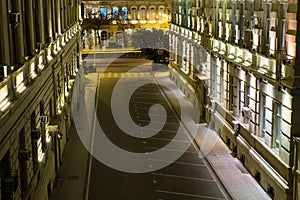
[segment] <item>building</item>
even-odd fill
[[[25,1],[17,0],[5,0],[0,2],[0,113],[0,199],[47,199],[53,188],[56,176],[59,169],[62,155],[67,138],[71,120],[70,103],[72,85],[78,69],[80,59],[79,55],[81,34],[79,22],[80,12],[80,1],[76,0],[46,0],[29,0]]]
[[[261,0],[213,0],[209,1],[201,0],[172,0],[170,8],[172,14],[170,33],[171,69],[170,76],[189,98],[191,102],[196,102],[192,94],[196,93],[199,104],[202,121],[210,124],[272,198],[277,199],[300,199],[299,157],[300,115],[300,70],[299,66],[300,52],[296,42],[300,34],[297,30],[299,20],[298,1],[292,0],[267,1]]]
[[[162,28],[166,29],[169,28],[169,0],[163,0],[159,1],[155,0],[135,1],[131,0],[116,0],[106,1],[84,0],[82,3],[82,17],[84,21],[92,18],[100,20],[99,30],[91,30],[86,35],[90,34],[94,35],[93,40],[87,37],[85,43],[89,45],[89,49],[102,42],[104,46],[109,46],[108,42],[108,38],[111,43],[115,43],[114,47],[115,46],[120,46],[124,47],[123,41],[124,39],[124,34],[120,34],[129,29],[142,28]]]

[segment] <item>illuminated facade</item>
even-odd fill
[[[299,13],[297,13],[298,1],[294,0],[272,1],[256,0],[252,1],[244,0],[213,0],[209,1],[201,0],[171,0],[171,26],[170,30],[171,66],[170,76],[188,97],[192,103],[196,102],[191,94],[196,93],[199,104],[202,121],[209,123],[267,192],[275,199],[300,199],[299,156],[299,146],[300,126],[300,70],[299,66],[300,52],[297,48],[296,39],[299,35],[297,28]]]
[[[116,40],[117,43],[122,43],[122,35],[116,36],[123,31],[128,29],[141,28],[169,28],[169,0],[159,0],[161,1],[153,0],[140,1],[128,0],[120,0],[102,1],[84,0],[82,8],[83,19],[92,18],[98,18],[102,20],[107,20],[109,23],[101,25],[100,29],[101,41],[106,42],[109,37],[111,41]],[[96,39],[92,42],[98,44],[98,40]],[[97,34],[92,31],[97,39]],[[118,38],[113,38],[112,36],[116,37]],[[90,45],[92,46],[96,44]]]
[[[78,22],[80,14],[80,0],[58,0],[54,1],[34,0],[23,1],[19,0],[6,0],[0,2],[0,87],[0,199],[47,199],[51,192],[61,163],[61,159],[71,122],[70,108],[71,88],[79,66],[80,37],[80,26]]]

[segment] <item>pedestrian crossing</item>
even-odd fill
[[[121,72],[108,72],[106,73],[102,73],[100,76],[100,78],[104,79],[111,78],[117,78],[130,77],[130,78],[151,77],[154,75],[156,77],[163,77],[168,76],[164,73],[157,73],[153,74],[153,72],[125,72],[127,73]]]

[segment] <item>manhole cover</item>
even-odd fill
[[[69,176],[68,179],[71,180],[76,180],[80,178],[77,176]]]

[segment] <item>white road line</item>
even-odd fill
[[[185,176],[181,176],[169,174],[157,173],[151,173],[151,174],[159,176],[163,176],[168,177],[178,178],[192,180],[202,181],[211,182],[215,182],[215,180],[213,179],[206,179],[193,177]]]
[[[181,195],[182,196],[194,197],[203,199],[203,198],[207,199],[218,200],[225,200],[224,198],[220,198],[216,197],[207,196],[192,194],[183,193],[170,191],[159,190],[155,190],[155,192],[167,194]]]
[[[200,167],[206,167],[206,165],[204,164],[193,163],[187,162],[181,162],[179,161],[171,162],[167,160],[156,159],[150,158],[151,159],[146,159],[150,161],[163,162],[169,163],[173,164],[171,163],[175,164],[188,165]]]
[[[153,140],[158,140],[169,141],[173,141],[186,143],[190,143],[190,141],[186,140],[178,140],[165,138],[161,138],[151,137],[152,138],[148,138],[146,139]]]
[[[92,163],[93,158],[92,154],[93,154],[94,141],[95,133],[95,129],[97,118],[96,113],[98,106],[97,102],[98,98],[99,91],[98,88],[99,78],[99,74],[97,75],[96,88],[96,98],[94,99],[95,103],[95,114],[93,120],[92,130],[91,147],[89,158],[88,162],[89,162],[87,177],[87,184],[86,189],[85,200],[88,200],[89,198],[90,181],[91,177]]]
[[[193,153],[198,155],[198,152],[195,151],[195,152],[187,150],[185,151],[180,151],[176,149],[170,149],[164,148],[163,150],[166,151],[171,151],[185,153]],[[158,150],[162,150],[161,148],[153,147],[146,147],[148,146],[144,147],[147,149]]]

